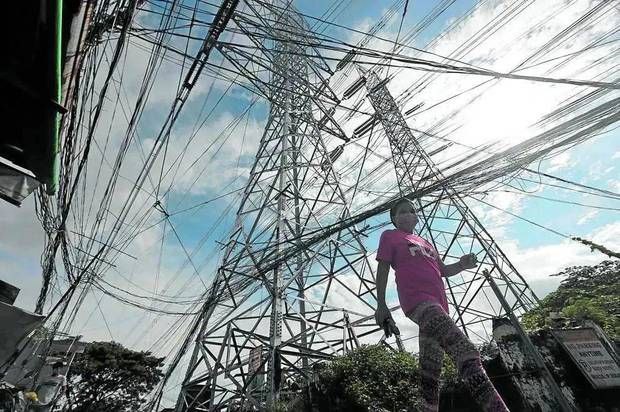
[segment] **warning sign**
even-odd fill
[[[250,350],[249,359],[249,372],[252,373],[256,372],[261,374],[264,370],[261,368],[262,364],[262,346],[258,346]]]
[[[251,382],[251,388],[256,389],[262,387],[265,378],[264,373],[263,357],[262,354],[263,348],[262,346],[263,345],[250,349],[249,360],[249,372],[250,376],[254,375],[254,376]]]
[[[584,329],[562,330],[554,330],[553,333],[560,344],[565,348],[581,371],[587,378],[595,389],[600,389],[614,387],[620,387],[620,367],[596,334],[594,330],[589,328]]]

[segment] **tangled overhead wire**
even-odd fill
[[[455,1],[441,0],[416,24],[392,41],[380,33],[408,2],[396,0],[367,32],[348,27],[335,20],[346,8],[346,1],[333,2],[322,17],[304,16],[308,21],[301,27],[307,35],[291,42],[290,35],[300,29],[294,21],[277,19],[284,7],[264,1],[241,1],[234,10],[203,0],[191,4],[177,1],[104,2],[94,11],[93,25],[65,131],[60,192],[55,202],[41,194],[37,198],[37,211],[48,238],[42,260],[44,285],[36,310],[42,311],[54,288],[58,289],[57,313],[69,319],[64,326],[69,328],[92,288],[118,302],[157,316],[196,317],[187,327],[171,364],[178,362],[198,328],[200,316],[209,306],[250,296],[264,274],[327,239],[387,211],[398,192],[391,178],[394,164],[382,141],[386,140],[373,111],[359,94],[351,93],[350,101],[342,96],[352,83],[354,63],[370,70],[389,68],[387,83],[411,68],[422,72],[395,97],[404,106],[443,75],[482,76],[489,79],[432,102],[415,102],[406,116],[420,116],[446,106],[461,97],[479,93],[465,104],[470,104],[500,81],[532,81],[542,85],[579,86],[576,93],[538,122],[541,132],[507,149],[488,144],[467,145],[457,139],[449,119],[465,105],[452,106],[453,111],[420,128],[416,136],[445,173],[445,177],[409,196],[431,195],[447,184],[465,196],[504,190],[525,193],[517,183],[528,182],[524,169],[541,179],[538,183],[574,193],[580,191],[616,202],[619,194],[530,170],[531,163],[581,143],[617,123],[620,100],[614,94],[619,87],[614,69],[606,66],[614,54],[590,65],[605,67],[605,71],[588,79],[556,78],[552,71],[539,76],[522,74],[529,68],[551,62],[557,65],[617,41],[614,31],[605,32],[581,49],[561,56],[551,54],[610,11],[609,2],[602,2],[507,71],[501,72],[467,63],[468,54],[529,7],[531,2],[515,2],[446,56],[414,45],[415,40],[450,8]],[[265,112],[261,104],[278,92],[290,92],[295,98],[306,97],[316,113],[326,147],[314,152],[298,151],[295,162],[319,163],[340,190],[333,198],[346,198],[348,215],[340,217],[341,203],[314,205],[314,215],[325,224],[308,219],[304,234],[279,243],[256,243],[253,253],[262,259],[253,263],[245,250],[229,257],[241,261],[236,273],[227,275],[208,266],[222,251],[212,241],[231,220],[229,214],[241,208],[236,204],[245,192],[260,189],[262,181],[240,182],[208,196],[195,187],[227,144],[234,140],[233,132],[243,128],[243,147],[251,115]],[[169,238],[178,249],[179,263],[166,285],[150,291],[126,277],[110,280],[114,265],[132,253],[127,249],[151,229],[160,229],[155,244],[161,256]],[[313,80],[274,90],[270,77],[275,74],[273,42],[296,45],[288,52],[306,61]],[[191,248],[177,221],[225,200],[230,200],[213,222],[200,228],[201,238]],[[209,129],[208,121],[240,87],[256,95],[241,102],[219,134]],[[178,127],[199,82],[212,81],[191,132]],[[166,65],[174,65],[179,72],[169,110],[156,108],[157,93]],[[128,50],[147,53],[133,99],[128,99]],[[286,187],[279,196],[295,195],[309,204],[317,192],[316,179],[308,175],[299,187]],[[333,29],[363,37],[355,44],[333,35]],[[199,264],[200,250],[209,243],[213,250]],[[171,148],[171,140],[186,138],[177,154]],[[605,247],[577,237],[573,238],[606,253]],[[617,206],[581,205],[616,212]],[[264,225],[272,227],[275,217],[265,216]],[[189,267],[190,277],[183,283],[180,275]],[[236,160],[237,172],[244,154],[242,147]],[[205,268],[218,275],[203,280]],[[192,284],[204,288],[187,296]],[[55,267],[59,250],[64,268]],[[282,127],[275,122],[265,125],[265,129]],[[379,46],[384,43],[391,46],[388,52]],[[482,2],[465,13],[471,15]],[[447,30],[463,20],[456,19]],[[125,175],[128,165],[135,166]]]

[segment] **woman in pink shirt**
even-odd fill
[[[457,263],[447,265],[443,263],[434,247],[429,242],[413,233],[418,220],[412,202],[407,199],[402,199],[390,211],[390,218],[396,229],[382,232],[376,258],[378,262],[377,277],[377,293],[378,305],[375,316],[377,323],[391,330],[397,330],[385,301],[385,292],[390,265],[394,269],[399,299],[404,314],[419,325],[419,360],[421,367],[421,387],[423,398],[423,411],[437,411],[439,403],[439,378],[443,362],[444,350],[454,360],[460,375],[474,398],[485,411],[509,411],[483,369],[478,350],[457,326],[448,314],[448,305],[442,278],[452,276],[464,270],[476,267],[477,262],[474,254],[463,255]]]

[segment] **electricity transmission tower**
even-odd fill
[[[538,304],[538,299],[498,245],[465,203],[459,194],[448,185],[443,185],[441,190],[428,196],[416,199],[421,226],[417,229],[420,234],[434,244],[444,260],[449,257],[456,258],[466,253],[476,253],[479,263],[477,268],[456,280],[448,279],[448,300],[452,305],[457,322],[466,334],[479,334],[475,325],[503,314],[497,312],[503,299],[509,302],[511,311],[518,315]],[[360,71],[362,81],[352,86],[358,88],[361,83],[365,84],[368,97],[383,128],[390,144],[397,180],[401,193],[414,192],[420,188],[442,180],[443,175],[413,135],[386,85],[374,72]],[[501,292],[499,297],[492,291],[483,272],[485,268],[494,279]]]
[[[269,91],[271,110],[238,211],[235,227],[225,246],[224,256],[201,320],[201,326],[176,410],[207,410],[239,400],[259,408],[278,399],[283,377],[295,375],[302,378],[309,376],[309,365],[318,360],[328,359],[360,344],[353,325],[374,329],[372,317],[329,305],[327,301],[333,283],[348,287],[342,280],[343,275],[354,278],[356,287],[352,292],[366,307],[369,314],[373,310],[375,301],[373,265],[355,227],[350,228],[308,248],[294,259],[267,272],[260,267],[265,257],[276,256],[283,247],[295,245],[303,234],[317,232],[349,214],[347,202],[331,160],[335,154],[328,151],[319,129],[329,122],[330,111],[325,110],[326,119],[316,120],[313,113],[316,91],[310,80],[308,52],[302,40],[306,28],[303,21],[292,12],[280,13],[276,11],[270,16],[282,30],[271,51],[272,61]]]
[[[239,404],[260,409],[278,400],[279,396],[290,388],[284,381],[309,379],[314,363],[351,350],[361,343],[384,341],[383,332],[373,323],[376,300],[374,264],[363,241],[374,228],[349,227],[315,242],[273,269],[264,270],[264,262],[275,260],[284,249],[297,246],[304,236],[321,233],[323,228],[349,216],[351,191],[342,185],[334,163],[344,146],[329,151],[323,137],[326,132],[346,142],[347,138],[336,123],[324,101],[340,101],[332,95],[326,80],[320,78],[312,52],[303,40],[309,28],[293,8],[270,8],[263,4],[252,9],[257,19],[265,19],[262,30],[275,40],[268,51],[270,76],[267,86],[261,86],[255,78],[250,79],[270,101],[270,111],[251,172],[237,211],[235,226],[223,248],[223,257],[200,318],[192,354],[175,410],[213,410]],[[470,338],[479,341],[489,339],[488,321],[495,317],[517,316],[537,303],[537,299],[525,281],[456,191],[445,185],[440,190],[415,200],[419,207],[420,233],[435,245],[442,257],[447,260],[472,252],[478,256],[479,266],[448,281],[448,297],[454,319]],[[350,97],[365,86],[368,99],[390,147],[395,174],[401,193],[410,193],[442,180],[442,175],[420,143],[412,134],[386,84],[373,71],[360,71],[360,80],[343,94]],[[243,74],[251,76],[242,57],[220,47],[220,52]],[[241,27],[240,16],[231,18]]]

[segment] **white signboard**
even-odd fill
[[[249,360],[249,375],[256,373],[251,383],[253,388],[259,388],[263,385],[264,381],[264,365],[262,365],[263,358],[262,357],[262,351],[263,345],[250,349]]]
[[[578,367],[596,389],[616,387],[620,387],[620,368],[618,364],[598,337],[593,329],[585,328],[584,329],[562,330],[558,330],[552,331],[558,340],[567,351]]]
[[[262,346],[258,346],[250,350],[249,359],[249,372],[252,373],[258,371],[258,373],[262,373],[261,362],[262,364]]]

